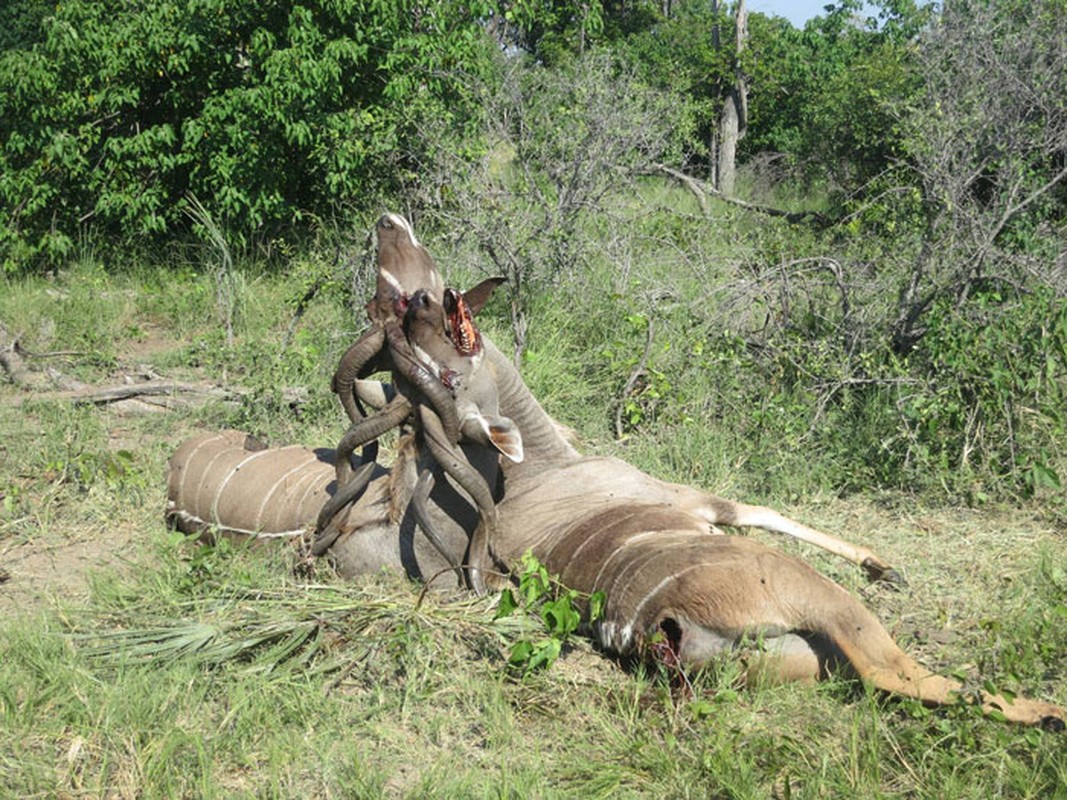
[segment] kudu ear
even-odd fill
[[[475,286],[463,293],[464,300],[470,309],[472,315],[476,315],[488,301],[493,291],[501,284],[506,281],[506,277],[492,277],[484,280]]]
[[[493,447],[513,462],[520,463],[524,460],[524,449],[521,434],[516,424],[508,417],[477,412],[466,415],[461,424],[462,433],[467,438]]]

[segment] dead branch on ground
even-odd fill
[[[705,216],[708,214],[707,196],[712,196],[726,203],[754,212],[769,216],[783,218],[792,224],[806,222],[821,226],[828,224],[829,220],[823,213],[811,210],[792,212],[760,204],[752,203],[733,196],[724,194],[704,181],[662,164],[656,164],[654,170],[667,175],[677,180],[687,187],[696,197]]]

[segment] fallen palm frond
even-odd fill
[[[347,670],[353,662],[363,661],[399,637],[409,642],[428,636],[458,640],[475,655],[503,662],[509,645],[518,637],[536,630],[538,622],[525,614],[493,620],[492,603],[484,598],[442,599],[392,591],[381,586],[304,584],[266,590],[222,587],[219,595],[174,602],[160,601],[155,609],[151,600],[99,615],[92,623],[92,632],[73,631],[68,636],[87,656],[113,663],[167,663],[186,658],[207,669],[239,664],[246,670],[270,674],[295,669],[319,676]]]

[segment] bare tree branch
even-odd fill
[[[828,224],[826,216],[820,212],[812,211],[791,212],[759,204],[752,203],[730,195],[723,194],[706,182],[662,164],[658,163],[654,165],[654,171],[669,175],[682,183],[696,195],[703,211],[707,215],[706,195],[711,195],[729,204],[754,212],[769,216],[782,218],[791,223],[811,222],[820,225]]]

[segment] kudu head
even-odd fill
[[[402,377],[417,385],[428,376],[415,361],[402,330],[402,323],[411,295],[421,290],[440,300],[443,293],[443,282],[430,255],[418,242],[408,221],[396,214],[386,214],[377,223],[377,255],[378,265],[375,295],[365,306],[371,325],[344,353],[332,378],[331,387],[338,396],[353,426],[359,426],[365,419],[356,396],[355,383],[360,377],[384,368],[397,370]],[[426,383],[427,398],[447,423],[450,437],[458,438],[458,426],[451,400],[443,388],[431,381]],[[342,477],[339,467],[338,479]]]
[[[367,313],[373,321],[384,323],[391,320],[403,318],[410,298],[416,292],[422,289],[441,303],[444,289],[443,281],[429,253],[418,241],[411,225],[405,218],[397,214],[387,213],[376,224],[378,270],[375,296],[367,305]]]
[[[435,375],[454,396],[462,434],[465,440],[481,443],[496,449],[514,462],[521,462],[523,458],[522,438],[516,425],[508,418],[500,415],[497,388],[490,373],[481,367],[484,354],[482,337],[472,317],[482,308],[496,286],[503,282],[503,278],[489,278],[465,293],[447,287],[440,302],[428,291],[417,291],[410,299],[404,320],[405,333],[419,361]]]

